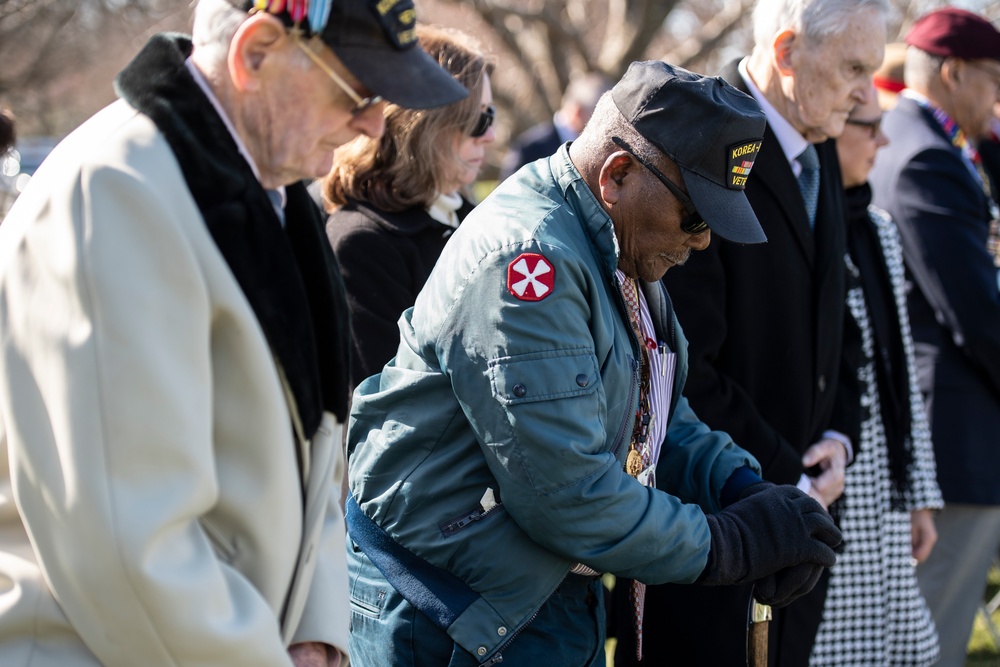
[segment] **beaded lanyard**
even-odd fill
[[[635,280],[625,277],[621,286],[621,291],[629,312],[630,323],[640,345],[640,399],[629,447],[626,463],[626,472],[631,476],[636,477],[651,464],[651,449],[647,444],[650,426],[652,419],[650,396],[650,363],[647,348],[640,324],[641,318],[637,284]],[[637,580],[632,580],[629,592],[634,630],[636,639],[636,659],[641,661],[643,656],[643,628],[645,584]]]
[[[635,280],[627,278],[622,283],[622,293],[629,311],[629,318],[633,331],[640,342],[641,355],[640,362],[640,395],[638,408],[631,438],[629,451],[626,462],[626,472],[635,478],[651,464],[651,450],[646,444],[652,419],[650,396],[650,363],[640,324],[640,308]]]

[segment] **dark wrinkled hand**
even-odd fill
[[[842,543],[842,535],[830,516],[815,500],[792,485],[762,485],[757,484],[751,493],[744,493],[742,498],[717,514],[707,515],[712,541],[708,562],[698,581],[710,585],[729,585],[771,578],[762,584],[761,601],[779,606],[811,589],[823,568],[832,566],[836,561],[835,548]]]

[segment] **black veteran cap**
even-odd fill
[[[414,108],[430,108],[455,102],[464,98],[468,92],[452,75],[442,68],[418,46],[415,31],[416,15],[412,0],[237,0],[246,11],[265,11],[278,17],[290,27],[301,29],[308,36],[319,35],[355,77],[376,94],[403,107]]]
[[[690,197],[711,230],[730,241],[748,244],[766,242],[766,237],[743,191],[752,166],[759,150],[766,123],[764,114],[754,99],[739,91],[719,77],[706,77],[660,61],[632,62],[623,78],[612,88],[612,97],[619,110],[638,132],[667,155],[680,168]]]

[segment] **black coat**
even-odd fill
[[[341,268],[351,319],[352,359],[351,376],[352,385],[356,386],[364,379],[381,371],[384,365],[395,356],[399,341],[398,318],[408,308],[412,306],[446,243],[454,229],[434,219],[421,207],[393,213],[377,211],[365,203],[350,202],[331,215],[327,223],[327,234]],[[473,209],[471,204],[464,202],[457,214],[462,219]]]
[[[738,444],[755,455],[763,467],[763,478],[778,483],[796,483],[802,474],[801,455],[830,428],[856,437],[858,411],[849,406],[859,396],[838,392],[845,313],[845,205],[834,141],[817,145],[822,176],[815,228],[812,232],[793,171],[769,126],[745,191],[768,239],[767,244],[743,246],[715,238],[707,250],[695,253],[685,266],[669,270],[664,279],[691,345],[691,368],[685,394],[698,415],[710,426],[728,432]],[[746,90],[734,64],[722,75],[742,90]],[[836,406],[838,395],[845,401],[843,406]]]
[[[767,244],[742,246],[714,237],[708,249],[693,253],[685,266],[670,268],[664,280],[690,344],[690,371],[684,392],[697,415],[712,428],[724,430],[761,462],[765,480],[795,485],[804,472],[800,457],[828,429],[840,431],[857,443],[860,424],[860,398],[855,369],[861,342],[849,336],[851,353],[845,356],[845,203],[834,141],[817,145],[821,176],[815,231],[810,230],[807,213],[793,171],[771,129],[767,128],[745,192],[768,238]],[[751,587],[711,587],[667,585],[647,589],[645,627],[658,629],[645,632],[646,664],[726,665],[745,664],[747,606],[751,596]],[[774,614],[769,655],[772,665],[805,665],[821,617],[826,579],[811,594]],[[633,664],[628,620],[617,614],[621,665]],[[734,61],[721,75],[741,91],[748,92]]]
[[[957,149],[953,147],[933,117],[911,100],[902,98],[882,124],[891,143],[880,151],[871,178],[875,204],[889,212],[899,228],[904,249],[908,277],[915,285],[908,300],[921,391],[926,395],[937,462],[939,484],[946,502],[1000,505],[1000,446],[996,443],[1000,432],[1000,297],[996,265],[986,248],[991,216],[988,197]]]

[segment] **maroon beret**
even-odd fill
[[[985,18],[977,14],[954,7],[945,7],[925,14],[916,21],[905,38],[906,43],[921,50],[934,55],[967,59],[1000,59],[1000,32]]]

